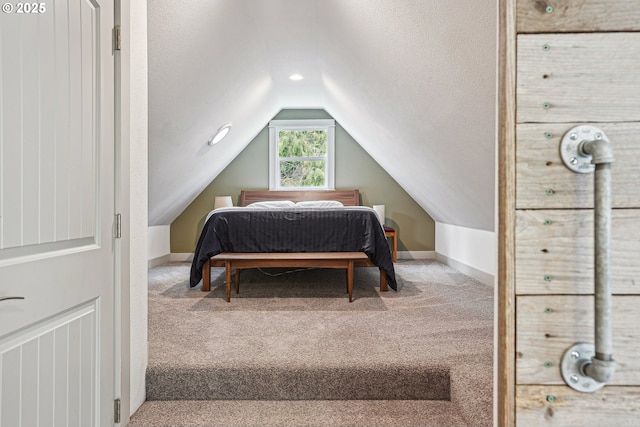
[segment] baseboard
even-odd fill
[[[194,253],[172,253],[168,254],[149,260],[148,261],[148,268],[152,268],[168,262],[192,262]]]
[[[403,260],[436,259],[436,251],[397,251],[397,258]]]
[[[177,262],[192,262],[193,260],[194,253],[171,253],[170,256],[170,261]]]
[[[465,274],[474,278],[487,285],[494,286],[495,282],[495,278],[494,275],[481,271],[463,263],[448,257],[439,253],[436,253],[435,258],[438,262],[449,266]]]
[[[171,254],[167,254],[165,255],[148,260],[148,269],[150,269],[170,261]]]

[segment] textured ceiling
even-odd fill
[[[267,124],[282,108],[323,108],[337,120],[387,172],[437,221],[490,231],[494,229],[496,64],[497,6],[494,0],[469,0],[450,2],[433,0],[192,0],[150,0],[148,10],[149,58],[149,225],[170,224]],[[224,140],[211,148],[206,141],[222,124],[232,122],[234,128]],[[295,71],[305,76],[304,80],[295,83],[287,78]]]

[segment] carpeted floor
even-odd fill
[[[212,292],[188,288],[189,263],[171,263],[149,270],[149,364],[147,376],[148,401],[133,418],[131,426],[160,426],[182,406],[195,416],[215,404],[222,424],[223,414],[234,413],[229,401],[250,402],[257,412],[248,425],[385,425],[490,426],[492,422],[493,289],[442,264],[428,261],[402,261],[395,265],[400,291],[379,292],[377,268],[357,268],[354,277],[354,302],[349,304],[345,288],[345,273],[341,270],[243,270],[239,294],[232,293],[230,304],[224,300],[224,269],[212,269]],[[300,418],[278,424],[275,414],[283,414],[281,402],[289,402],[313,418],[308,424]],[[362,406],[359,418],[353,413],[349,420],[361,419],[356,424],[338,423],[335,407],[346,401],[351,412]],[[375,416],[366,402],[380,400],[380,407],[389,408],[384,417]],[[215,425],[210,421],[184,421],[186,425]],[[414,410],[415,405],[427,405],[429,410]],[[268,407],[280,409],[269,415]]]

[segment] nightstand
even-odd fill
[[[384,226],[384,230],[386,238],[392,238],[393,242],[392,243],[392,251],[393,263],[397,262],[397,232],[394,228],[386,226]]]

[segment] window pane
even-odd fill
[[[327,132],[324,130],[280,130],[278,137],[278,148],[280,157],[322,157],[326,155],[327,151]]]
[[[280,161],[280,186],[285,187],[325,187],[325,161]]]

